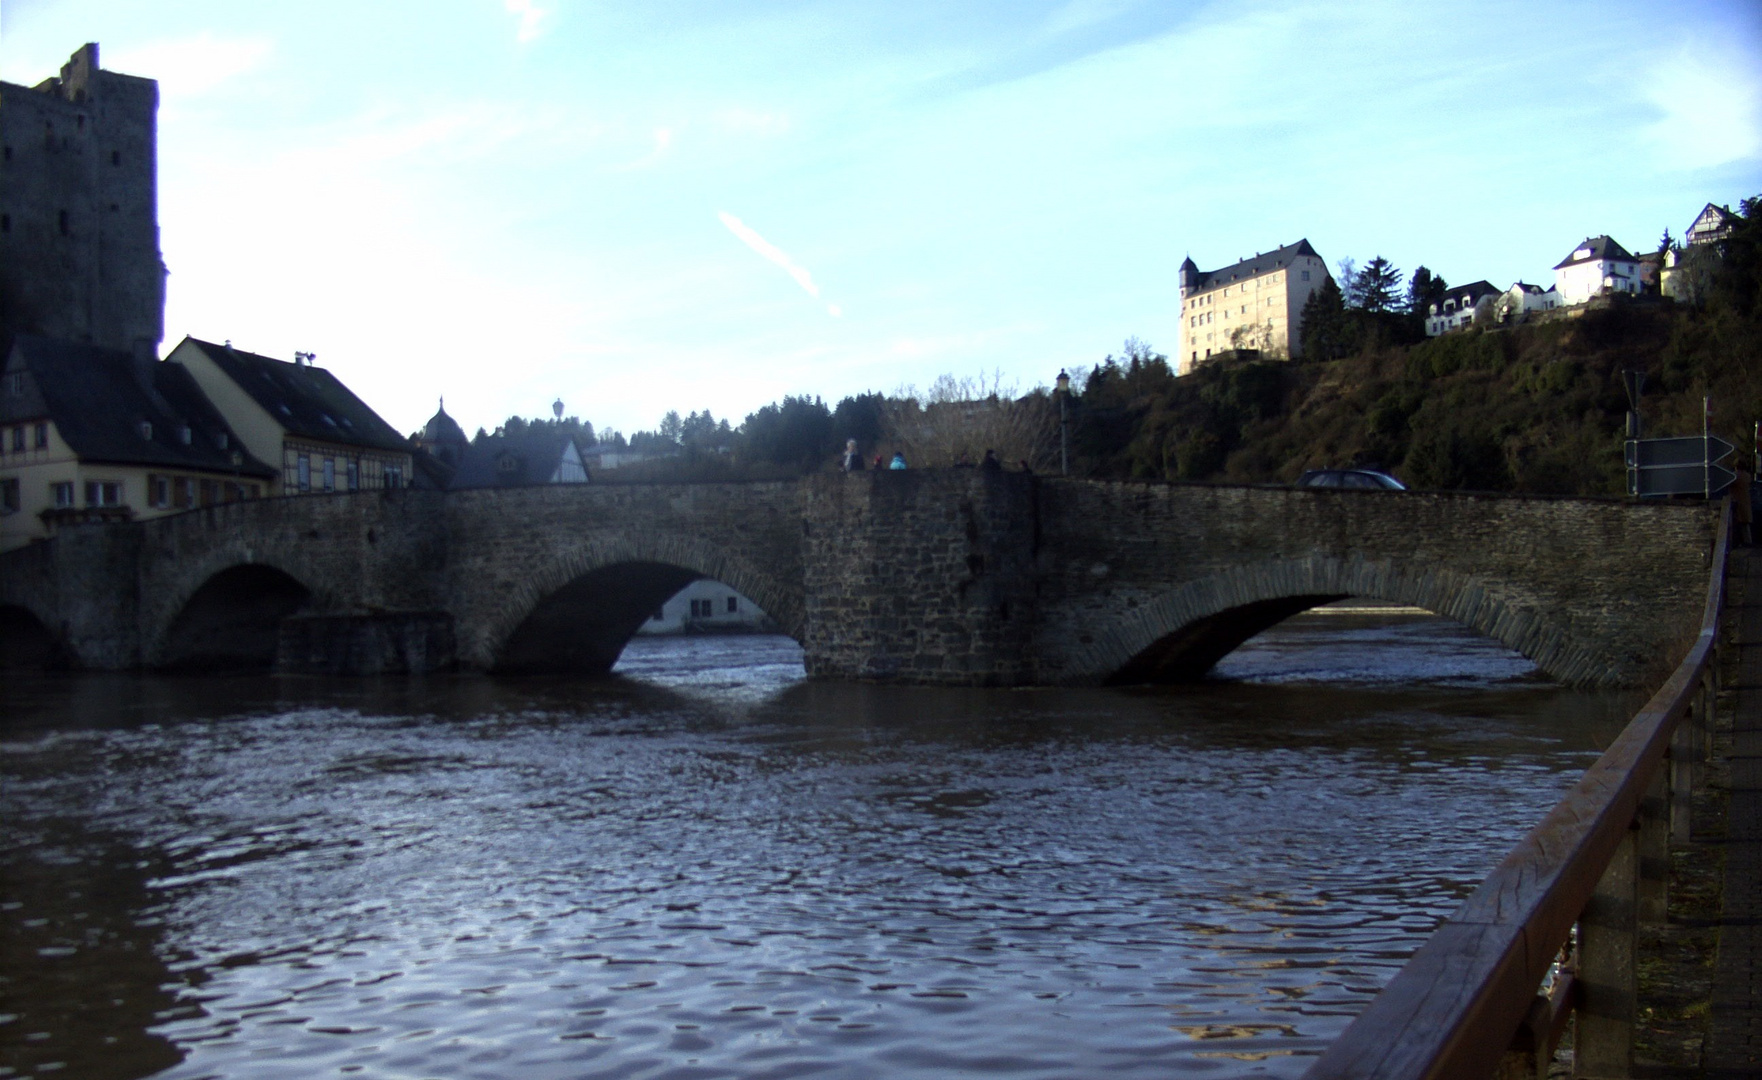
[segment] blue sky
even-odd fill
[[[1405,271],[1423,263],[1452,282],[1538,280],[1582,237],[1606,232],[1631,249],[1651,248],[1666,227],[1678,236],[1702,205],[1762,193],[1762,14],[1753,2],[1452,3],[1334,2],[1138,3],[1110,0],[1007,4],[510,0],[240,3],[235,0],[0,0],[0,79],[35,84],[87,39],[100,42],[104,67],[160,79],[161,227],[169,278],[166,349],[188,333],[283,357],[308,349],[403,431],[420,426],[441,394],[466,428],[547,412],[553,397],[598,426],[652,427],[668,407],[739,419],[782,394],[841,395],[999,370],[1024,389],[1118,349],[1128,335],[1173,353],[1179,311],[1175,269],[1186,254],[1209,269],[1306,236],[1329,261],[1384,255]]]

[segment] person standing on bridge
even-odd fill
[[[1752,480],[1749,463],[1739,460],[1735,467],[1735,477],[1730,489],[1732,504],[1734,540],[1738,546],[1750,546],[1753,542],[1753,529]]]
[[[853,438],[847,440],[842,463],[843,471],[848,472],[864,471],[865,465],[862,454],[858,448],[857,441]]]

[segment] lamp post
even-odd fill
[[[1067,373],[1061,369],[1055,381],[1056,392],[1059,398],[1060,414],[1061,475],[1068,475],[1067,404],[1070,380]]]

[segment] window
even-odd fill
[[[192,444],[193,434],[191,427],[187,425],[183,425],[180,429],[179,436],[182,445],[188,446]]]
[[[297,460],[297,486],[300,491],[309,491],[311,486],[311,464],[309,454],[299,454]]]
[[[0,214],[0,232],[10,232],[11,228],[11,220],[9,214]]]
[[[111,153],[111,164],[114,166],[119,166],[121,156],[119,151],[113,150]]]
[[[701,600],[695,599],[690,601],[691,614],[692,618],[708,618],[714,615],[714,604],[712,600],[705,599]]]
[[[9,373],[6,378],[7,392],[9,396],[23,396],[25,389],[25,374],[20,371]]]
[[[328,456],[322,459],[322,476],[323,490],[329,492],[335,490],[336,471],[334,458]]]
[[[347,462],[346,473],[347,490],[352,492],[360,489],[360,469],[358,461],[351,459]]]
[[[220,490],[219,485],[215,480],[203,479],[200,483],[200,502],[203,507],[215,505],[219,500]]]
[[[0,512],[9,513],[14,513],[20,510],[21,506],[20,491],[20,481],[15,478],[0,479]]]
[[[10,449],[15,452],[21,452],[25,450],[25,429],[21,426],[13,428],[11,432]]]
[[[1310,281],[1310,271],[1306,269],[1301,271],[1301,280],[1306,281]]]
[[[388,466],[383,470],[385,488],[394,489],[402,486],[402,475],[400,467]]]
[[[194,480],[186,477],[174,480],[174,504],[181,508],[189,508],[196,505],[196,489]]]
[[[140,436],[145,440],[151,440],[153,436],[153,431],[151,421],[142,420],[139,425]]]
[[[88,507],[113,507],[120,506],[122,501],[122,486],[120,482],[102,481],[87,481],[85,495]]]
[[[71,481],[51,483],[52,502],[57,509],[65,509],[74,507],[74,485]]]
[[[63,209],[58,212],[58,227],[60,235],[65,236],[69,235],[70,231],[69,224],[69,215],[67,210]]]
[[[37,422],[34,428],[34,445],[37,450],[46,449],[49,443],[48,436],[48,426],[47,422]]]
[[[738,598],[734,596],[730,596],[726,598],[726,609],[729,614],[737,613],[739,609]]]
[[[148,475],[149,504],[156,508],[168,508],[171,504],[171,482],[168,477],[161,475]]]

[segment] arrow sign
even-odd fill
[[[1702,495],[1704,491],[1711,497],[1721,496],[1736,478],[1733,471],[1719,464],[1705,464],[1698,461],[1691,464],[1645,467],[1629,471],[1629,494],[1641,496],[1688,495]]]
[[[1626,462],[1629,468],[1650,469],[1650,468],[1694,465],[1698,469],[1704,462],[1720,462],[1735,451],[1735,445],[1715,436],[1666,438],[1626,441]],[[1698,479],[1692,491],[1699,493],[1703,488]]]

